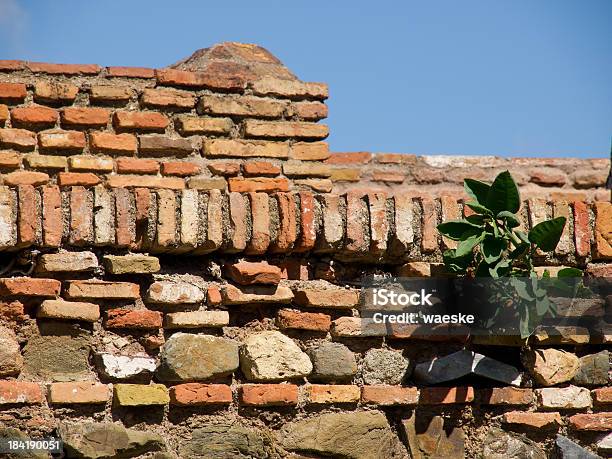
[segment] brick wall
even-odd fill
[[[509,167],[523,191],[522,217],[529,227],[547,217],[566,215],[568,224],[555,254],[537,261],[553,271],[562,266],[581,266],[592,277],[612,277],[612,205],[603,187],[609,160],[513,159],[328,152],[325,127],[327,86],[301,82],[264,48],[227,42],[199,52],[166,70],[0,61],[0,436],[60,436],[68,457],[341,457],[364,458],[509,456],[544,458],[561,448],[568,457],[578,457],[581,446],[605,456],[610,450],[612,424],[609,347],[612,334],[608,323],[590,334],[567,331],[554,336],[534,335],[528,348],[512,343],[426,339],[404,329],[388,335],[360,320],[359,291],[364,275],[436,276],[442,274],[441,253],[453,243],[437,236],[436,223],[463,213],[462,177],[490,178]],[[458,376],[437,381],[428,369],[435,357]],[[609,319],[611,302],[591,305]],[[487,357],[489,370],[473,370],[473,361]]]

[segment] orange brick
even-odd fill
[[[598,431],[607,432],[612,430],[612,412],[599,412],[601,413],[585,414],[577,414],[570,417],[570,426],[574,429],[588,431]]]
[[[109,172],[113,170],[113,161],[111,158],[105,157],[85,155],[79,155],[75,156],[70,156],[69,161],[70,169],[76,171],[90,171]]]
[[[91,192],[87,190],[82,186],[73,186],[69,193],[70,216],[69,240],[72,245],[86,245],[93,242],[93,198]]]
[[[435,204],[434,200],[428,197],[423,197],[420,199],[422,208],[422,234],[421,247],[424,252],[434,252],[438,247],[437,217]]]
[[[0,381],[0,405],[7,404],[39,404],[43,402],[43,395],[40,384],[31,382],[15,381]]]
[[[120,173],[147,174],[156,174],[159,170],[159,165],[158,161],[150,159],[130,158],[119,158],[116,160],[117,172]]]
[[[108,123],[110,116],[109,110],[101,108],[77,107],[72,107],[62,110],[61,119],[63,125],[88,128],[93,127],[105,127]]]
[[[32,132],[22,129],[10,129],[0,129],[0,146],[14,149],[22,151],[29,151],[34,149],[36,145],[36,134]]]
[[[6,169],[15,168],[19,168],[21,164],[21,157],[19,154],[10,152],[6,153],[4,152],[0,152],[0,168],[8,168]]]
[[[0,100],[8,102],[22,102],[25,98],[27,94],[26,85],[22,83],[0,83]]]
[[[357,403],[360,398],[360,390],[359,386],[353,385],[315,385],[307,386],[308,402],[314,404],[354,403]]]
[[[169,124],[168,118],[160,113],[154,112],[119,111],[114,113],[113,122],[117,129],[126,130],[133,130],[157,132],[163,132]]]
[[[86,145],[85,136],[82,132],[76,131],[51,130],[38,133],[39,145],[40,149],[44,151],[51,150],[49,151],[62,150],[79,151],[83,150]]]
[[[284,158],[288,158],[289,154],[289,145],[281,142],[273,142],[254,140],[252,141],[246,140],[222,139],[205,139],[203,143],[203,150],[206,157],[238,157],[242,158],[253,157]]]
[[[174,405],[185,406],[219,405],[220,404],[227,405],[232,403],[232,391],[230,386],[223,384],[213,384],[188,383],[172,386],[169,391],[170,403]]]
[[[163,162],[161,166],[163,175],[184,176],[196,175],[196,174],[200,173],[200,166],[194,163],[188,162],[183,162],[178,161],[174,162]]]
[[[145,79],[155,77],[155,70],[150,68],[136,67],[112,66],[106,68],[106,76],[111,77],[141,78]]]
[[[290,121],[271,121],[249,120],[244,121],[244,128],[245,136],[250,137],[279,138],[302,138],[323,139],[327,137],[329,133],[328,126],[313,123]]]
[[[316,121],[328,117],[328,107],[324,103],[318,102],[299,102],[294,104],[293,108],[295,113],[300,119],[312,121]]]
[[[23,277],[17,277],[13,278],[6,278],[0,279],[0,294],[8,296],[23,296],[46,297],[57,297],[59,294],[61,286],[61,282],[54,279],[47,279]]]
[[[496,405],[530,405],[534,400],[534,395],[532,389],[525,389],[510,387],[503,387],[499,388],[483,389],[479,392],[479,400],[481,404]]]
[[[143,91],[141,98],[142,104],[148,107],[163,108],[170,108],[187,109],[195,107],[196,100],[195,96],[189,92],[166,89],[154,89],[148,88]]]
[[[117,188],[130,188],[134,187],[151,188],[157,188],[174,189],[176,190],[185,188],[185,183],[183,179],[178,177],[166,177],[144,176],[118,175],[113,175],[108,177],[107,183],[110,187]]]
[[[391,405],[416,405],[418,401],[418,389],[415,387],[406,387],[382,385],[366,385],[362,387],[362,402],[368,404],[373,404],[386,406]]]
[[[222,298],[221,292],[218,286],[216,285],[210,285],[207,290],[207,304],[211,306],[214,306],[221,305],[223,301]]]
[[[114,134],[102,132],[95,132],[90,134],[90,146],[93,151],[116,155],[126,155],[135,154],[137,150],[137,140],[135,136],[131,134]]]
[[[75,186],[79,185],[86,186],[93,186],[99,184],[101,181],[99,177],[92,173],[65,172],[60,172],[58,175],[58,186]]]
[[[53,103],[65,103],[74,101],[78,92],[78,87],[71,84],[60,83],[55,81],[39,81],[35,83],[34,98],[37,102],[39,101]]]
[[[271,252],[276,253],[283,253],[289,251],[294,245],[297,238],[297,224],[295,195],[290,193],[276,193],[275,196],[277,202],[279,221],[276,239],[272,245]]]
[[[19,301],[12,301],[10,302],[0,302],[0,319],[7,321],[21,322],[27,318],[24,307],[23,303]]]
[[[264,193],[254,193],[249,193],[249,197],[251,206],[251,218],[252,226],[251,239],[248,243],[246,249],[246,253],[251,254],[262,254],[266,252],[270,243],[270,216],[268,195]]]
[[[300,192],[298,193],[300,205],[300,230],[298,239],[293,251],[300,252],[310,250],[314,247],[316,240],[315,213],[315,208],[314,195],[309,192]]]
[[[95,75],[101,70],[100,66],[93,64],[61,64],[49,63],[29,62],[26,65],[33,73],[39,73],[73,75]]]
[[[142,309],[137,309],[133,310],[127,309],[118,309],[112,309],[107,312],[107,319],[104,325],[108,328],[131,329],[159,329],[162,325],[162,313],[157,311],[153,311]]]
[[[331,318],[329,315],[320,313],[310,313],[295,311],[285,309],[279,311],[277,315],[277,321],[280,328],[285,329],[296,329],[320,332],[328,332],[331,326]]]
[[[48,174],[40,172],[22,171],[17,171],[4,175],[4,184],[12,186],[21,185],[31,185],[36,186],[46,184],[49,180]]]
[[[244,174],[248,176],[270,175],[272,176],[279,175],[281,171],[280,167],[269,162],[265,161],[251,161],[244,164],[243,167]]]
[[[105,404],[110,398],[111,394],[109,386],[91,381],[81,381],[77,382],[65,382],[53,383],[49,385],[49,402],[54,405],[77,404]]]
[[[603,259],[612,259],[612,203],[606,202],[594,202],[595,212],[595,226],[594,230],[595,244],[595,249],[596,249],[594,258]]]
[[[10,71],[23,70],[25,67],[25,61],[19,60],[0,60],[0,71]]]
[[[156,76],[158,84],[163,85],[198,88],[202,88],[219,89],[231,91],[240,91],[244,89],[246,85],[245,80],[239,75],[223,74],[214,71],[210,66],[207,73],[201,72],[194,72],[171,69],[160,69],[156,70]]]
[[[32,185],[21,185],[18,189],[18,227],[19,243],[32,244],[36,243],[41,230],[41,220],[37,208],[37,202],[38,200],[37,193]]]
[[[337,164],[341,165],[348,164],[366,164],[370,162],[372,158],[372,154],[368,152],[348,152],[346,153],[332,153],[329,157],[325,162],[328,164]]]
[[[399,172],[376,170],[372,171],[372,180],[376,182],[398,183],[402,183],[405,180],[406,176],[404,173]]]
[[[63,228],[63,223],[61,201],[61,196],[59,187],[55,186],[50,186],[42,188],[43,218],[43,242],[45,247],[59,247],[61,243]]]
[[[291,145],[289,157],[292,159],[308,161],[314,161],[325,160],[330,157],[329,147],[327,142],[296,142]]]
[[[217,162],[208,164],[208,168],[212,174],[216,175],[227,176],[237,175],[240,171],[240,164],[233,162]]]
[[[51,108],[43,106],[33,105],[32,106],[16,108],[11,111],[11,118],[14,125],[19,126],[32,126],[36,128],[55,126],[58,116],[58,112]]]
[[[132,193],[124,187],[113,190],[115,205],[116,235],[116,241],[117,245],[127,247],[132,245],[135,240],[135,226],[132,221],[131,215],[133,206],[132,201]]]
[[[8,106],[3,104],[0,104],[0,125],[3,125],[9,118],[9,113]]]
[[[90,101],[97,102],[115,103],[118,102],[126,102],[132,97],[132,90],[127,87],[106,86],[98,85],[93,85],[90,90]]]
[[[574,229],[574,239],[576,250],[576,255],[580,257],[585,257],[590,254],[591,244],[590,218],[587,203],[580,201],[576,201],[573,203]]]
[[[419,401],[420,404],[445,404],[468,403],[472,402],[474,399],[474,389],[470,386],[465,387],[430,387],[421,389]]]
[[[257,191],[264,192],[288,191],[289,187],[289,184],[287,179],[283,177],[275,178],[265,178],[261,177],[253,178],[231,177],[229,180],[229,190],[232,192],[253,192]]]
[[[527,412],[512,411],[503,414],[503,423],[518,425],[529,428],[540,429],[557,429],[562,423],[560,415],[558,412],[549,413]]]
[[[592,391],[595,402],[599,404],[612,404],[612,387],[602,387]]]
[[[296,405],[298,401],[298,387],[293,384],[245,384],[240,387],[240,403],[249,406],[271,406]]]
[[[138,284],[126,282],[116,282],[93,280],[73,280],[68,282],[68,287],[65,294],[71,299],[96,299],[119,300],[132,300],[140,298],[140,290]]]

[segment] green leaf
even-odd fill
[[[573,277],[577,277],[579,278],[583,276],[583,273],[581,269],[575,268],[567,267],[569,268],[564,268],[558,271],[557,277],[560,278]]]
[[[486,233],[483,232],[479,235],[474,235],[467,238],[459,243],[455,253],[457,257],[462,257],[472,252],[473,248],[478,244],[484,239]]]
[[[523,243],[528,244],[530,244],[530,241],[527,234],[525,232],[521,231],[515,231],[515,233]]]
[[[460,240],[465,238],[464,236],[467,232],[469,236],[470,235],[474,234],[475,230],[481,230],[478,226],[471,223],[465,220],[452,220],[442,223],[437,226],[438,231],[444,236],[450,239],[455,240]]]
[[[485,215],[490,215],[492,216],[493,214],[488,208],[475,202],[469,201],[471,202],[466,202],[465,205],[474,211],[478,214]]]
[[[466,220],[475,225],[480,226],[484,225],[485,221],[485,217],[483,215],[475,214],[474,215],[470,215],[465,218]]]
[[[545,252],[552,252],[556,247],[562,234],[566,221],[566,217],[558,217],[553,219],[541,222],[535,226],[530,230],[528,235],[529,241]]]
[[[506,277],[509,273],[510,269],[510,260],[499,260],[496,265],[489,267],[489,272],[492,278]]]
[[[507,247],[507,244],[505,240],[498,238],[494,238],[486,237],[481,244],[481,250],[485,260],[489,265],[497,261],[501,256],[503,252]]]
[[[509,258],[514,259],[512,260],[517,259],[523,256],[529,248],[529,244],[525,243],[523,243],[518,246],[509,254]]]
[[[486,199],[486,207],[496,214],[502,211],[508,211],[515,214],[520,208],[520,198],[518,189],[511,175],[507,170],[498,175],[491,186]]]
[[[463,257],[457,257],[455,250],[449,249],[443,253],[443,260],[446,268],[449,272],[457,274],[465,274],[466,271],[470,264],[473,260],[473,253],[471,252]]]
[[[476,202],[482,205],[485,205],[490,186],[489,184],[477,180],[466,178],[464,181],[464,188],[467,194],[477,201]]]
[[[505,221],[508,227],[512,228],[520,226],[520,223],[514,213],[506,211],[502,211],[497,214],[497,218],[502,219]]]

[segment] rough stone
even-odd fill
[[[111,274],[142,274],[155,273],[160,270],[160,265],[158,257],[134,254],[123,256],[105,255],[103,259],[106,270]]]
[[[538,349],[534,350],[528,350],[523,356],[523,363],[538,383],[544,386],[551,386],[569,381],[577,374],[580,364],[578,357],[571,353],[566,351],[554,349]]]
[[[227,311],[217,310],[212,311],[195,311],[179,312],[166,314],[164,327],[167,329],[190,328],[216,328],[225,326],[229,324],[229,314]]]
[[[6,427],[0,427],[0,439],[7,439],[27,441],[32,437],[24,432],[14,428]],[[8,459],[49,459],[49,452],[46,450],[37,450],[33,449],[28,451],[24,451],[17,455],[7,455]]]
[[[115,355],[106,353],[97,354],[95,359],[97,368],[101,375],[109,379],[122,381],[137,380],[149,380],[152,376],[156,368],[156,363],[155,359],[144,355],[140,356]]]
[[[577,384],[584,385],[607,385],[609,380],[610,362],[609,351],[605,350],[598,353],[584,356],[580,358],[580,365],[578,371],[572,381]]]
[[[448,421],[441,416],[434,416],[430,418],[422,417],[418,417],[414,414],[409,418],[402,421],[402,427],[407,438],[412,459],[424,459],[432,457],[441,458],[445,457],[450,458],[454,458],[465,457],[464,432],[462,428],[449,425]]]
[[[366,353],[363,361],[361,370],[364,383],[373,385],[380,384],[387,384],[394,385],[401,384],[405,377],[409,366],[409,360],[396,351],[384,349],[371,349]]]
[[[162,349],[160,365],[157,371],[157,376],[161,381],[177,382],[201,381],[230,375],[239,365],[239,355],[238,344],[228,339],[207,335],[199,335],[183,333],[176,333],[167,340]]]
[[[590,392],[588,389],[575,386],[569,386],[562,388],[546,388],[536,390],[536,395],[538,399],[538,403],[544,408],[557,409],[575,409],[588,408],[592,406],[592,401]]]
[[[488,459],[546,459],[547,455],[537,444],[522,435],[506,432],[500,429],[492,428],[488,432],[484,440],[482,456]]]
[[[59,437],[63,440],[68,457],[77,457],[94,459],[103,458],[134,457],[150,452],[165,450],[165,443],[159,434],[128,429],[116,423],[96,423],[90,422],[68,423],[62,422],[58,428]]]
[[[179,452],[180,457],[191,458],[229,459],[266,458],[270,457],[271,441],[263,432],[224,420],[217,423],[210,422],[206,426],[193,430],[191,440],[183,442]]]
[[[146,296],[146,301],[151,303],[175,305],[180,304],[194,304],[203,302],[205,298],[205,294],[199,286],[187,282],[181,281],[164,280],[155,282],[150,287]]]
[[[3,377],[17,375],[21,372],[23,365],[23,358],[20,352],[20,347],[15,334],[12,330],[6,327],[0,326],[0,377]]]
[[[236,282],[242,285],[265,284],[277,285],[281,279],[281,270],[278,266],[270,265],[266,261],[258,262],[250,262],[242,261],[240,262],[226,265],[225,269],[226,269],[228,276]]]
[[[409,457],[396,435],[392,431],[384,414],[378,411],[363,411],[359,412],[329,413],[285,424],[278,435],[279,442],[287,449],[291,451],[297,451],[319,455],[355,459],[375,458],[380,459],[405,459]]]
[[[606,435],[597,442],[598,453],[599,452],[603,454],[608,453],[612,453],[612,432]]]
[[[329,382],[342,381],[353,377],[357,371],[357,365],[355,355],[344,345],[340,343],[323,342],[316,347],[310,349],[308,353],[313,363],[313,371],[311,377],[313,380],[317,380]]]
[[[311,373],[313,366],[307,354],[300,350],[293,340],[277,331],[265,331],[253,334],[245,339],[240,355],[240,366],[247,379],[258,381],[269,381],[282,380],[306,376]]]
[[[557,449],[559,459],[599,459],[601,457],[588,451],[579,445],[563,435],[557,434],[555,445]]]

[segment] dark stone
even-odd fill
[[[412,414],[410,418],[402,421],[402,426],[408,442],[412,459],[443,458],[461,458],[465,457],[464,433],[462,428],[449,425],[447,420],[440,416],[435,416],[428,419],[419,415]]]
[[[559,456],[559,459],[601,459],[601,457],[588,451],[566,437],[558,434],[556,438],[555,444],[557,448]]]
[[[506,432],[500,429],[492,428],[488,432],[484,440],[482,457],[489,459],[547,459],[546,453],[534,442],[522,435]]]
[[[609,380],[610,360],[609,351],[605,350],[598,353],[584,356],[580,358],[580,365],[577,373],[573,379],[573,382],[580,385],[607,385]]]
[[[191,440],[184,443],[180,449],[179,456],[187,458],[203,458],[220,459],[243,458],[270,458],[271,439],[258,430],[245,427],[237,423],[223,422],[219,424],[211,424],[193,431]]]

